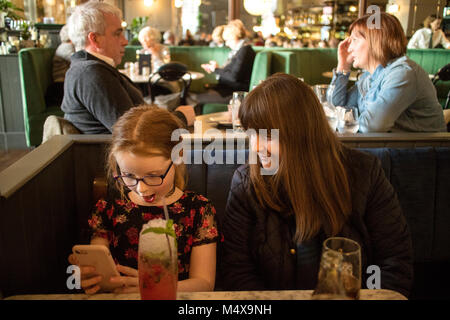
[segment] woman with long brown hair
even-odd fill
[[[234,173],[222,226],[224,242],[221,268],[226,289],[241,290],[313,289],[316,285],[322,242],[329,236],[343,236],[357,241],[362,249],[363,276],[367,266],[375,264],[381,268],[381,286],[408,295],[412,281],[412,247],[409,231],[394,190],[386,178],[380,163],[376,157],[346,147],[340,143],[328,124],[322,106],[309,86],[291,75],[275,74],[262,83],[248,94],[240,108],[239,115],[242,125],[246,130],[253,129],[254,133],[250,138],[251,152],[257,152],[257,163],[242,166]],[[275,163],[278,167],[274,175],[262,175],[262,169],[273,167]],[[278,128],[278,143],[271,132]],[[267,129],[268,138],[264,139],[261,129]]]

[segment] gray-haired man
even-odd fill
[[[120,73],[116,68],[121,61],[125,51],[125,47],[128,43],[123,34],[123,30],[121,25],[122,15],[121,11],[116,7],[103,2],[91,1],[76,7],[68,21],[69,36],[77,51],[73,55],[71,59],[71,65],[66,75],[64,87],[64,96],[61,108],[65,113],[65,118],[70,121],[82,132],[88,134],[94,134],[111,133],[113,125],[122,114],[130,108],[145,103],[140,90],[132,83],[130,79]],[[181,106],[175,111],[176,115],[188,124],[193,123],[195,116],[192,106]]]

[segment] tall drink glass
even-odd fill
[[[145,226],[144,225],[140,234],[138,256],[138,267],[140,294],[142,300],[175,300],[177,291],[178,271],[177,246],[176,238],[172,220],[159,219],[150,220]]]

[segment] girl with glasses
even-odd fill
[[[215,209],[209,200],[201,195],[185,190],[186,182],[186,170],[184,164],[174,164],[171,159],[171,151],[179,141],[171,141],[172,131],[183,127],[182,123],[168,111],[148,106],[142,106],[131,109],[123,115],[113,127],[112,140],[109,150],[107,163],[108,177],[113,178],[121,196],[114,199],[99,199],[88,222],[92,232],[91,244],[103,244],[109,248],[114,259],[121,276],[109,280],[114,283],[120,283],[124,286],[115,290],[119,292],[139,292],[137,264],[139,234],[143,225],[152,219],[164,218],[164,204],[167,205],[169,216],[174,222],[175,231],[178,243],[178,291],[210,291],[214,289],[216,264],[216,242],[218,238],[215,216]],[[99,276],[93,275],[90,268],[81,267],[82,278],[81,285],[87,294],[92,294],[99,290]],[[69,262],[75,265],[74,256],[69,256]]]

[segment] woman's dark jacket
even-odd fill
[[[298,271],[297,246],[293,239],[295,232],[295,219],[292,212],[278,212],[263,208],[258,202],[255,193],[250,184],[248,164],[237,169],[233,177],[224,217],[221,226],[224,237],[220,267],[225,289],[232,290],[270,290],[313,289],[316,282],[318,269],[314,268],[307,269],[301,275]],[[393,187],[386,178],[380,162],[375,156],[344,147],[344,156],[349,178],[352,200],[352,214],[337,236],[351,238],[361,245],[362,271],[362,288],[366,288],[366,279],[373,274],[366,272],[368,265],[378,265],[381,270],[381,288],[394,290],[408,296],[411,287],[413,275],[412,258],[412,243],[409,230]],[[322,241],[327,237],[318,235],[317,241]],[[314,281],[304,281],[310,278]]]
[[[250,83],[253,65],[256,54],[251,45],[244,45],[239,49],[226,66],[222,68],[218,68],[214,71],[218,76],[218,86],[214,88],[223,96],[231,95],[235,91],[249,91],[249,87]]]

